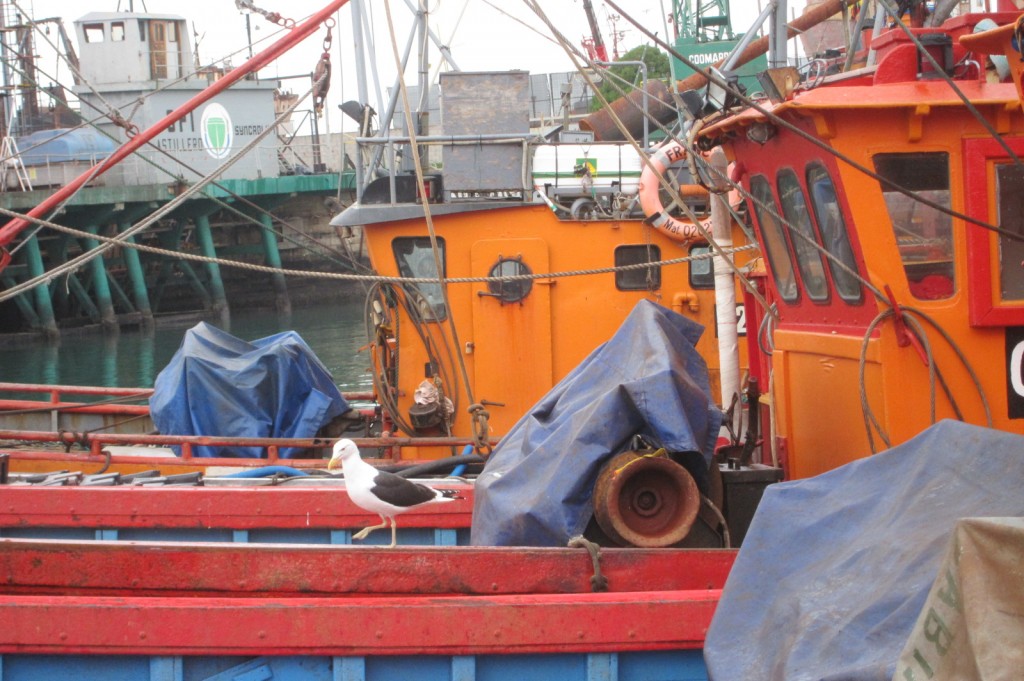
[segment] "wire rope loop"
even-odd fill
[[[591,589],[595,592],[608,592],[608,579],[602,574],[600,563],[600,547],[595,543],[587,539],[580,534],[571,538],[568,543],[568,548],[584,548],[589,553],[592,563],[594,573],[590,578]]]

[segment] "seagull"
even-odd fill
[[[386,528],[390,522],[392,533],[391,548],[396,546],[396,515],[428,503],[453,501],[460,498],[457,491],[437,489],[415,482],[386,471],[380,471],[363,461],[355,444],[350,439],[341,439],[334,444],[332,457],[328,464],[328,470],[332,470],[340,464],[343,470],[347,491],[353,503],[365,510],[378,514],[381,518],[381,524],[368,527],[353,535],[353,539],[363,540],[374,530]]]

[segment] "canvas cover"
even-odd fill
[[[243,437],[311,438],[332,419],[350,409],[329,372],[297,333],[288,331],[250,342],[241,340],[203,321],[186,332],[180,347],[156,379],[150,405],[152,419],[160,433],[170,435],[211,435]],[[264,448],[204,446],[193,448],[193,455],[203,457],[266,457]],[[287,459],[303,455],[304,449],[282,448],[278,455]]]
[[[612,338],[598,348],[547,394],[499,442],[476,482],[471,542],[475,545],[564,546],[571,537],[582,534],[592,514],[592,491],[603,463],[627,448],[636,433],[671,452],[699,452],[709,464],[721,423],[721,412],[711,399],[706,364],[694,348],[703,331],[703,327],[664,307],[645,300],[638,303]]]
[[[935,425],[902,445],[813,478],[768,486],[725,586],[705,642],[705,657],[711,681],[783,680],[792,681],[891,681],[896,664],[926,602],[959,518],[1024,516],[1024,437],[948,420]],[[926,673],[897,678],[902,681],[930,678]]]
[[[974,518],[961,520],[957,524],[934,583],[899,659],[894,679],[898,681],[1017,681],[1024,673],[1024,580],[1020,579],[1024,562],[1024,518],[1012,518]]]

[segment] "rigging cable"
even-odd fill
[[[740,102],[761,114],[773,123],[782,127],[819,148],[858,171],[872,178],[890,188],[942,213],[1018,241],[1024,241],[1024,236],[954,210],[917,195],[912,191],[880,175],[773,113],[739,91],[714,73],[702,72],[701,68],[648,30],[620,9],[614,0],[604,0],[619,14],[671,55],[717,86],[724,88]]]
[[[453,344],[457,349],[456,354],[465,389],[469,400],[476,450],[483,455],[488,455],[491,451],[486,424],[489,414],[485,408],[475,400],[471,384],[463,355],[444,278],[444,268],[428,201],[424,199],[422,203],[437,275],[437,279],[445,309]],[[412,117],[402,63],[399,52],[389,0],[385,0],[384,5],[391,40],[391,44],[395,65],[399,72],[399,83],[405,120],[410,139],[410,147],[418,187],[426,187],[422,164],[416,139],[417,134]],[[441,393],[443,402],[444,389]]]
[[[659,171],[651,165],[650,157],[645,150],[641,149],[635,138],[628,131],[607,100],[594,85],[592,78],[580,65],[573,53],[567,46],[569,42],[554,26],[535,0],[523,0],[549,28],[558,39],[578,70],[590,86],[601,103],[609,112],[616,125],[639,155],[645,165],[654,170],[662,188],[673,194],[673,188]],[[739,278],[741,282],[764,309],[768,309],[768,304],[757,290],[749,284],[744,275],[709,234],[692,210],[683,200],[678,203],[685,214],[709,245],[714,253],[722,258]],[[612,82],[613,87],[623,93],[616,83]],[[590,67],[596,66],[584,57]]]
[[[370,272],[370,269],[358,261],[347,248],[348,253],[342,253],[322,243],[318,239],[285,220],[278,219],[269,210],[238,194],[217,180],[213,180],[211,184],[224,192],[238,203],[250,209],[255,213],[267,215],[281,224],[328,252],[316,251],[308,244],[291,237],[283,231],[277,231],[265,225],[249,213],[217,196],[209,194],[204,191],[203,195],[224,209],[263,230],[269,230],[286,241],[310,253],[314,253],[335,264],[348,266],[355,270],[363,269]],[[182,82],[197,73],[193,71],[186,74],[136,98],[134,102],[137,107],[148,98],[178,82]],[[192,172],[198,177],[203,177],[201,172],[150,141],[147,146]],[[49,140],[55,139],[87,125],[92,127],[115,142],[120,143],[118,139],[97,125],[96,121],[109,117],[104,115],[94,119],[86,120],[78,126]],[[171,170],[144,155],[139,150],[133,153],[152,166],[172,177],[176,177]],[[84,84],[109,107],[111,106],[88,80],[80,76]],[[44,37],[51,46],[56,48],[45,33],[40,31],[38,22],[31,22],[31,26]],[[79,100],[99,112],[99,107],[87,100]],[[11,250],[12,254],[22,247],[24,240]],[[268,40],[276,35],[279,31],[264,37],[261,41]],[[29,77],[13,66],[11,67],[25,78]],[[41,69],[36,69],[45,76],[49,74]],[[345,260],[331,258],[332,254]],[[88,184],[84,182],[82,189]],[[34,230],[30,236],[39,230]],[[64,205],[72,198],[69,197]],[[73,65],[68,61],[69,67]],[[67,60],[66,55],[61,55]]]
[[[182,203],[199,192],[210,182],[230,167],[256,146],[282,122],[290,116],[293,111],[312,91],[311,89],[277,117],[273,123],[257,135],[235,155],[225,160],[223,164],[144,219],[121,233],[116,237],[103,239],[104,244],[67,261],[45,273],[27,281],[8,288],[0,294],[0,301],[6,300],[45,282],[50,281],[64,273],[76,270],[82,265],[101,255],[115,245],[119,244],[124,245],[128,238],[145,229],[174,210]],[[99,236],[90,233],[89,238],[95,238]],[[42,223],[47,221],[34,220],[32,221]],[[47,222],[48,226],[54,225]]]

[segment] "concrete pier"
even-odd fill
[[[61,327],[97,324],[109,334],[126,325],[151,328],[159,315],[197,312],[226,321],[230,314],[230,293],[222,266],[215,263],[198,263],[118,246],[59,280],[60,284],[44,283],[16,297],[12,304],[20,320],[17,328],[0,328],[0,333],[30,330],[54,339]],[[350,188],[354,183],[350,173],[225,180],[182,204],[165,218],[125,241],[143,243],[174,251],[282,267],[282,248],[289,247],[279,234],[289,227],[275,223],[269,214],[252,209],[252,205],[287,209],[307,230],[328,241],[337,238],[324,215],[324,198],[337,195],[339,182]],[[116,236],[174,197],[175,185],[86,187],[52,220],[95,236],[79,237],[64,235],[40,241],[34,230],[27,230],[10,266],[0,276],[0,291],[43,275],[47,270],[100,246],[99,236]],[[284,313],[292,307],[284,275],[253,274],[246,285],[250,294],[266,287],[267,304]],[[48,190],[0,193],[0,206],[23,213],[41,200]],[[305,268],[337,268],[330,262],[314,261]],[[250,205],[244,208],[237,197],[244,197]],[[53,235],[45,227],[40,234]],[[226,210],[227,203],[238,210]],[[231,273],[237,282],[237,269]]]

